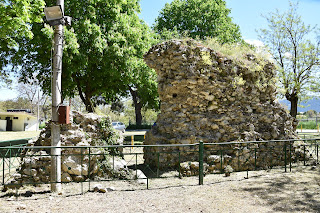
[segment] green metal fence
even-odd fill
[[[297,140],[258,141],[242,142],[208,143],[199,142],[195,144],[179,145],[145,145],[103,146],[69,146],[59,147],[63,150],[61,155],[63,172],[69,175],[71,179],[65,178],[60,182],[66,184],[81,183],[81,194],[84,190],[83,183],[88,184],[88,190],[92,190],[92,182],[117,181],[127,185],[127,189],[147,188],[163,187],[182,184],[191,185],[209,183],[209,174],[225,174],[227,165],[233,165],[233,172],[246,172],[246,179],[252,171],[277,169],[282,172],[287,172],[298,166],[310,165],[319,162],[319,139],[302,139]],[[55,156],[50,155],[52,147],[48,146],[29,147],[25,146],[10,146],[8,147],[0,147],[0,184],[5,188],[15,187],[23,185],[35,185],[50,184],[50,162]],[[154,164],[146,164],[143,155],[143,149],[157,147],[158,151],[153,153],[156,160]],[[177,165],[166,164],[164,157],[177,159]],[[196,171],[185,173],[181,167],[184,163]],[[215,164],[211,164],[209,159],[214,159]],[[136,184],[139,180],[144,184]],[[169,179],[159,183],[159,180]],[[185,156],[192,156],[189,160]],[[98,173],[102,171],[106,174]],[[192,176],[186,178],[183,176]]]
[[[316,138],[320,139],[320,133],[315,131],[313,132],[303,132],[297,131],[297,135],[298,134],[300,138],[307,139],[311,139]]]

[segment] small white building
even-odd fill
[[[0,112],[0,131],[35,131],[39,130],[39,124],[37,118],[31,114],[26,112]]]

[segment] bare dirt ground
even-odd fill
[[[230,177],[225,177],[222,175],[207,175],[204,179],[204,185],[198,186],[198,177],[194,177],[159,179],[151,179],[149,182],[149,190],[146,189],[146,185],[140,185],[135,182],[120,181],[102,182],[101,184],[106,187],[114,187],[115,191],[105,192],[107,193],[88,192],[88,183],[82,184],[67,184],[63,185],[64,193],[60,195],[53,194],[49,192],[49,186],[45,185],[38,187],[26,187],[18,191],[19,196],[15,198],[14,191],[9,191],[0,193],[0,212],[169,212],[253,212],[320,212],[320,166],[315,167],[303,167],[295,168],[292,172],[284,173],[283,169],[279,170],[249,172],[249,179],[246,172],[232,173]],[[95,184],[91,183],[90,192]],[[85,193],[81,194],[82,189]]]

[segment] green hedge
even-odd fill
[[[297,129],[300,129],[301,127],[302,124],[302,129],[317,129],[317,126],[316,121],[300,121],[297,127]],[[318,125],[320,124],[319,122]]]
[[[143,142],[144,140],[144,135],[134,135],[134,141],[137,142]],[[131,136],[126,136],[124,139],[124,141],[129,142],[131,142]]]
[[[127,128],[126,126],[126,130],[132,130],[147,129],[151,129],[152,125],[148,125],[146,124],[140,125],[130,124]]]

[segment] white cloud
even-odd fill
[[[291,58],[292,56],[292,54],[288,52],[287,52],[283,55],[287,58]]]
[[[264,47],[265,46],[263,42],[259,40],[254,40],[248,39],[244,41],[247,42],[247,43],[255,46],[256,47]]]

